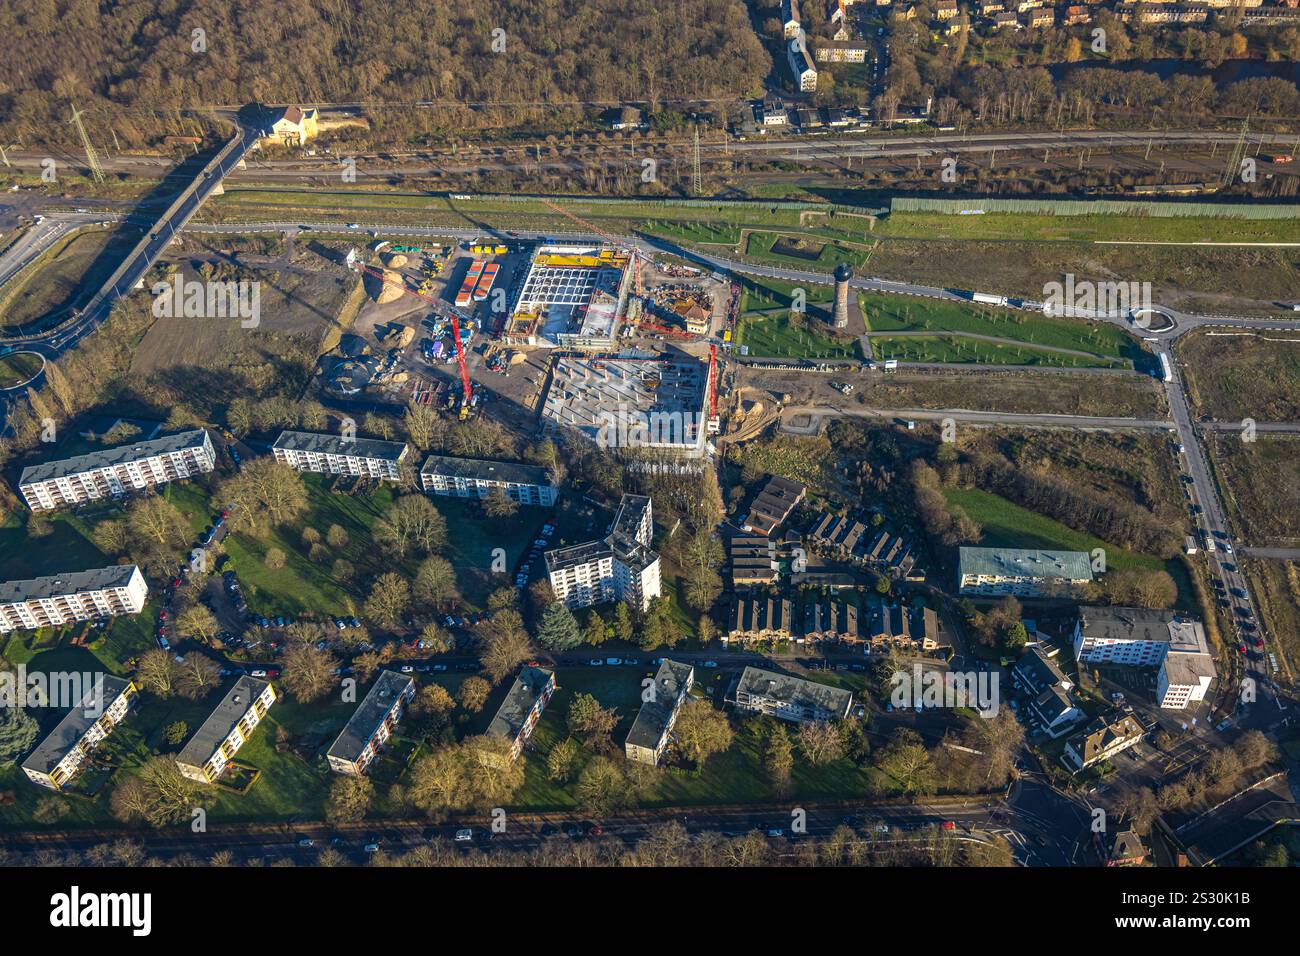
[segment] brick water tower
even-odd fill
[[[835,327],[839,329],[847,328],[849,317],[850,288],[849,282],[853,275],[851,267],[846,263],[840,263],[835,270],[835,296],[833,318]]]

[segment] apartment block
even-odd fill
[[[487,729],[488,734],[506,737],[511,743],[511,760],[517,759],[556,688],[554,672],[548,669],[534,666],[526,666],[521,671],[510,688]]]
[[[1068,596],[1077,588],[1093,580],[1090,556],[1082,552],[961,547],[959,551],[959,592],[964,595]]]
[[[645,496],[623,495],[609,534],[605,538],[546,552],[545,557],[550,583],[558,599],[575,609],[613,600],[623,600],[644,611],[652,600],[661,594],[660,562],[658,554],[651,549],[653,524],[651,499]]]
[[[217,459],[207,430],[197,429],[170,436],[95,451],[87,454],[26,467],[19,478],[19,491],[32,511],[44,511],[107,498],[117,498],[158,485],[212,471]]]
[[[737,709],[754,713],[761,713],[796,723],[841,719],[848,716],[854,699],[851,692],[768,670],[746,666],[735,688],[732,702]]]
[[[85,620],[136,614],[143,609],[147,595],[147,585],[139,568],[134,565],[117,565],[111,567],[0,583],[0,633],[64,625]]]
[[[657,766],[669,742],[675,722],[693,684],[694,670],[691,665],[663,659],[654,678],[653,693],[647,701],[643,694],[643,702],[625,741],[625,755],[630,760]]]
[[[74,779],[91,753],[128,714],[137,696],[137,689],[131,680],[103,674],[96,676],[96,684],[22,763],[22,770],[32,782],[52,790],[61,790]]]
[[[1069,768],[1077,772],[1116,755],[1140,742],[1145,732],[1141,724],[1132,716],[1127,714],[1119,715],[1100,715],[1075,735],[1067,740],[1062,758]]]
[[[204,783],[214,783],[234,759],[238,751],[251,737],[255,729],[277,698],[271,683],[246,676],[239,679],[176,757],[180,772],[188,778]]]
[[[358,476],[395,481],[399,476],[401,464],[409,450],[406,443],[357,438],[350,439],[336,435],[283,430],[272,447],[274,458],[300,471]]]
[[[523,505],[554,506],[557,496],[557,489],[551,482],[544,468],[520,463],[487,461],[431,455],[423,465],[420,475],[422,488],[426,494],[481,499],[485,498],[495,489],[500,489],[511,499]]]
[[[1080,607],[1073,638],[1075,658],[1085,664],[1157,668],[1156,704],[1167,709],[1185,709],[1189,703],[1204,701],[1216,672],[1202,623],[1172,611],[1122,607],[1086,607]]]
[[[331,769],[342,774],[358,776],[364,774],[384,745],[395,733],[406,707],[415,695],[415,683],[410,677],[393,671],[382,670],[376,681],[327,753],[327,760]]]

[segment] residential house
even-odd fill
[[[661,594],[660,562],[658,554],[652,550],[652,501],[647,496],[623,495],[609,534],[605,538],[545,552],[549,580],[556,596],[574,609],[612,600],[623,600],[644,611],[653,599]]]
[[[137,688],[131,680],[99,673],[95,679],[96,683],[77,705],[72,708],[21,764],[23,771],[32,782],[52,790],[63,790],[78,774],[93,751],[127,716],[137,697]]]
[[[303,108],[296,106],[290,106],[280,110],[267,129],[267,134],[263,138],[263,142],[281,143],[288,146],[302,146],[317,136],[319,119],[316,108]]]
[[[817,71],[812,58],[808,51],[806,41],[801,33],[799,37],[787,41],[787,60],[792,77],[798,89],[802,92],[815,92],[817,85]]]
[[[1097,717],[1067,741],[1062,759],[1069,768],[1077,772],[1110,758],[1139,743],[1145,732],[1141,724],[1130,714],[1114,713]]]
[[[842,719],[848,716],[853,702],[853,694],[849,691],[747,665],[736,684],[732,702],[737,709],[752,713],[761,713],[781,719],[798,723]]]
[[[1093,579],[1090,555],[1084,552],[961,547],[959,551],[959,592],[965,595],[1067,596]]]
[[[499,489],[509,498],[523,505],[554,506],[558,493],[545,468],[513,462],[499,462],[431,455],[422,466],[420,477],[423,490],[428,494],[481,499],[485,498],[494,490]]]
[[[806,493],[806,486],[781,476],[772,476],[768,481],[751,506],[748,514],[742,522],[743,530],[762,535],[769,535],[787,519]]]
[[[778,579],[778,560],[776,542],[766,536],[752,535],[736,535],[728,541],[732,586],[736,588],[770,585]]]
[[[214,783],[234,759],[238,751],[251,737],[255,729],[277,698],[272,683],[242,675],[175,758],[182,775],[202,783]]]
[[[394,442],[287,430],[281,432],[271,450],[275,458],[299,471],[348,475],[396,481],[400,475],[400,467],[409,450],[406,442]]]
[[[60,626],[86,620],[137,614],[143,609],[147,595],[147,585],[139,568],[134,565],[115,565],[109,567],[0,583],[0,633]]]
[[[1215,675],[1214,665],[1202,623],[1177,612],[1142,608],[1081,606],[1073,637],[1074,656],[1082,664],[1158,668],[1156,703],[1166,709],[1185,709],[1188,704],[1204,700]]]

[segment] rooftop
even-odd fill
[[[545,468],[516,462],[501,462],[430,455],[421,469],[421,473],[474,480],[546,486],[552,484]]]
[[[691,680],[693,669],[690,665],[665,659],[660,665],[654,679],[655,692],[653,700],[643,702],[626,739],[628,744],[649,749],[656,748],[672,715],[673,706],[682,689]]]
[[[1056,578],[1074,581],[1092,581],[1091,557],[1085,552],[1027,549],[1009,549],[970,547],[960,547],[959,552],[960,576],[985,576],[1009,578]]]
[[[176,758],[179,763],[200,767],[205,764],[217,748],[228,736],[253,703],[266,689],[268,682],[242,675],[191,738]]]
[[[19,481],[20,486],[105,468],[141,460],[160,455],[201,447],[208,438],[204,429],[196,429],[154,439],[97,450],[86,454],[30,466],[22,471]]]
[[[389,670],[382,670],[374,684],[328,751],[328,756],[355,762],[375,732],[381,725],[396,701],[409,688],[413,687],[413,680],[408,676]]]
[[[772,476],[768,481],[751,506],[749,513],[745,520],[746,526],[761,534],[769,534],[778,525],[786,519],[806,493],[806,486],[781,476]]]
[[[128,585],[133,575],[140,572],[136,565],[116,565],[111,567],[46,576],[32,579],[0,583],[0,604],[7,604],[111,588],[122,588]]]
[[[852,692],[780,673],[750,666],[746,666],[739,680],[737,692],[774,699],[784,704],[819,710],[842,715],[846,713],[852,701]]]
[[[521,670],[489,725],[487,733],[506,737],[513,740],[517,737],[534,705],[554,676],[552,671],[541,667],[527,666]]]
[[[103,713],[123,692],[130,684],[129,680],[106,674],[96,674],[96,685],[86,694],[78,705],[72,708],[22,763],[23,768],[49,774],[97,721]]]
[[[393,442],[362,438],[346,439],[338,435],[285,430],[281,432],[273,447],[302,452],[385,460],[396,463],[401,461],[408,449],[406,442]]]
[[[1079,608],[1081,633],[1085,637],[1098,640],[1119,641],[1138,641],[1168,644],[1170,653],[1210,653],[1202,623],[1171,611],[1141,608],[1085,606]]]

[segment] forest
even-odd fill
[[[666,100],[702,100],[757,95],[772,64],[751,26],[742,0],[674,0],[670,14],[652,0],[492,0],[463,6],[432,0],[391,3],[380,0],[191,0],[8,0],[0,6],[0,131],[11,142],[70,142],[69,103],[90,111],[88,122],[107,138],[106,118],[94,108],[112,107],[112,132],[123,147],[148,145],[164,132],[177,132],[179,110],[260,102],[434,104],[419,109],[379,111],[375,124],[399,125],[405,138],[483,127],[554,124],[556,115],[578,118],[575,102],[645,102],[653,112]]]

